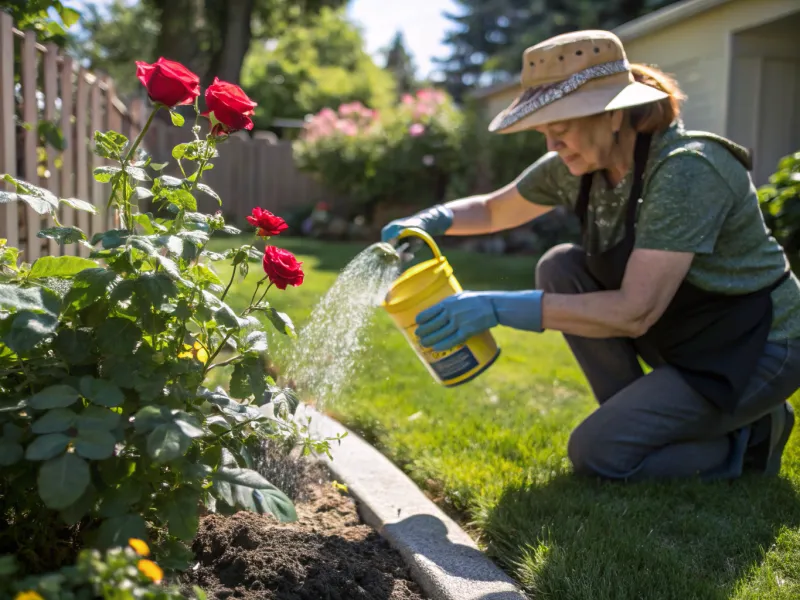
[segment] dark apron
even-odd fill
[[[773,310],[770,293],[789,277],[791,271],[787,271],[772,286],[750,293],[732,296],[705,291],[684,280],[661,318],[642,336],[633,340],[639,354],[653,367],[653,356],[678,370],[691,387],[723,411],[733,412],[755,370],[771,329]],[[639,134],[636,141],[634,159],[634,178],[626,209],[625,235],[622,241],[604,252],[593,254],[586,250],[588,271],[607,291],[620,289],[627,264],[634,247],[637,205],[641,197],[651,138],[650,134]],[[582,176],[575,212],[581,223],[584,245],[586,249],[586,219],[593,174]]]

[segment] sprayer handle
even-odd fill
[[[409,237],[416,237],[424,241],[426,245],[430,248],[434,256],[437,260],[442,258],[442,254],[438,246],[432,236],[420,228],[410,227],[402,230],[398,235],[396,239],[398,240]]]

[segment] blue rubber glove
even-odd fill
[[[387,242],[396,238],[402,230],[412,227],[419,228],[433,236],[442,235],[451,227],[453,220],[453,215],[452,210],[444,205],[437,205],[433,207],[420,212],[410,217],[395,220],[383,227],[381,235],[381,241]]]
[[[471,337],[499,325],[507,326],[515,329],[536,332],[542,332],[542,300],[543,292],[539,290],[506,292],[501,291],[485,292],[462,292],[449,297],[418,314],[416,320],[418,327],[415,332],[422,345],[435,351],[445,351],[463,343]]]

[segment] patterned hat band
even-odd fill
[[[600,64],[589,67],[572,75],[565,80],[528,89],[521,95],[517,103],[511,107],[503,117],[498,125],[499,129],[506,128],[524,117],[556,101],[573,92],[590,81],[600,78],[629,71],[630,65],[626,58],[619,60]]]

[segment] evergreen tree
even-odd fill
[[[415,68],[412,57],[406,47],[402,32],[398,31],[389,46],[383,52],[385,59],[385,69],[392,74],[396,82],[396,86],[398,97],[405,93],[413,93],[417,87]]]

